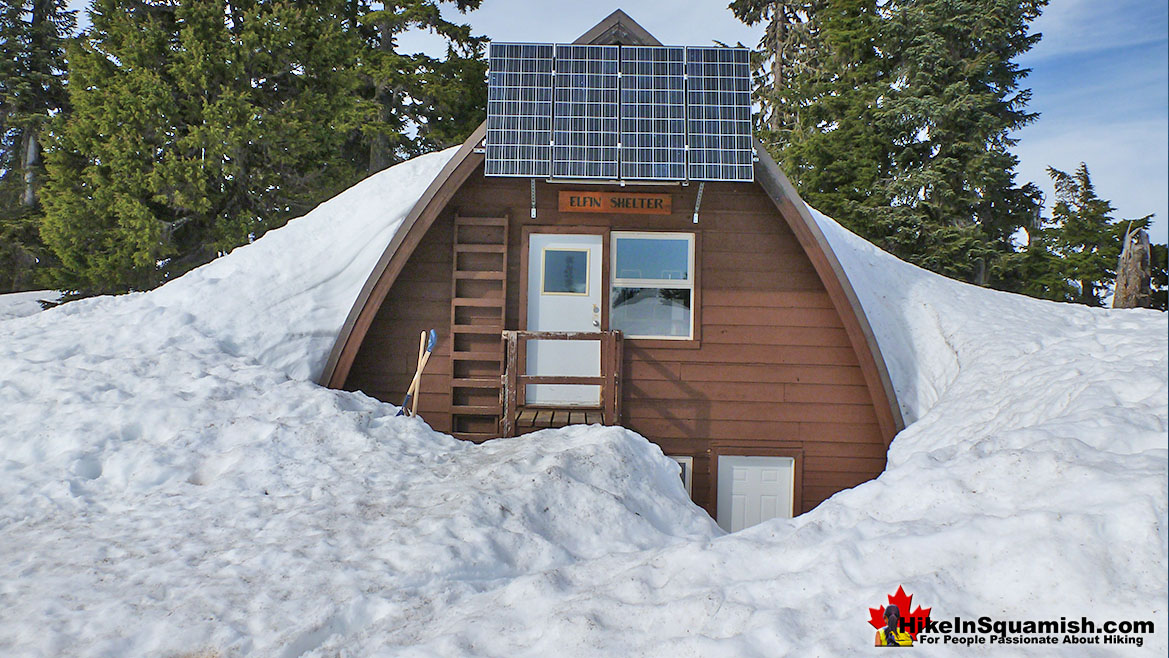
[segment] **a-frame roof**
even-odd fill
[[[771,199],[807,254],[836,309],[852,344],[869,389],[873,394],[878,423],[887,444],[905,425],[887,367],[874,334],[856,294],[825,236],[791,183],[758,140],[752,139],[756,154],[755,179]],[[467,179],[483,163],[484,154],[476,151],[486,136],[485,122],[477,128],[440,172],[409,213],[368,278],[336,340],[319,383],[332,388],[342,388],[363,340],[385,298],[414,250],[448,202]],[[662,45],[619,8],[576,40],[576,44]]]
[[[586,32],[574,42],[575,44],[590,45],[646,45],[659,46],[663,44],[619,8],[595,26]]]

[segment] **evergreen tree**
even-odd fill
[[[377,119],[363,126],[368,171],[372,173],[409,158],[460,143],[484,120],[486,109],[486,62],[483,56],[485,37],[472,35],[470,26],[449,21],[442,16],[441,5],[451,5],[461,13],[478,8],[482,0],[398,0],[387,2],[357,2],[351,8],[359,22],[366,46],[362,55],[362,68],[366,77],[367,96],[375,102]],[[399,53],[398,37],[403,33],[415,29],[427,30],[441,37],[447,44],[446,57],[439,58],[420,53]]]
[[[92,26],[70,53],[72,114],[59,123],[47,163],[50,179],[44,191],[46,217],[40,233],[61,260],[56,285],[88,294],[148,288],[257,237],[350,185],[359,174],[343,153],[345,143],[371,113],[357,93],[360,83],[355,64],[362,44],[356,32],[344,29],[345,0],[332,0],[308,5],[290,0],[241,0],[230,4],[189,0],[95,0],[91,12]]]
[[[778,2],[767,0],[738,0],[730,5],[737,17],[750,24],[765,20],[769,21],[760,45],[763,53],[758,69],[756,97],[761,107],[756,134],[789,175],[805,200],[860,234],[875,237],[874,208],[888,205],[888,199],[880,193],[879,183],[889,175],[891,145],[877,121],[879,103],[889,78],[888,61],[879,50],[881,22],[876,0],[820,0],[800,2]]]
[[[67,10],[65,0],[13,0],[0,8],[0,293],[26,289],[35,285],[36,265],[46,259],[38,233],[39,213],[38,193],[42,182],[41,146],[49,117],[66,109],[64,48],[75,25],[74,12]]]
[[[1012,236],[1039,216],[1040,196],[1034,185],[1016,185],[1010,132],[1036,118],[1025,110],[1030,91],[1018,87],[1027,72],[1012,61],[1039,40],[1026,29],[1048,0],[812,0],[791,3],[780,0],[735,0],[730,7],[745,22],[769,21],[763,41],[756,95],[763,109],[759,134],[808,202],[841,220],[848,227],[907,260],[944,274],[983,284],[1002,285],[1011,274],[1004,265],[1014,251]]]
[[[1108,200],[1098,198],[1085,163],[1081,163],[1075,172],[1071,174],[1049,167],[1048,172],[1055,186],[1056,200],[1050,225],[1042,230],[1043,239],[1049,243],[1051,250],[1059,259],[1056,265],[1058,275],[1070,283],[1070,293],[1064,299],[1094,306],[1101,306],[1115,279],[1115,271],[1126,231],[1131,226],[1147,229],[1152,216],[1117,223],[1111,215],[1115,210]]]
[[[1150,248],[1152,308],[1165,311],[1169,308],[1169,251],[1166,244],[1151,244]]]
[[[1035,185],[1016,185],[1014,169],[1019,161],[1009,150],[1016,142],[1009,133],[1031,122],[1038,116],[1025,110],[1031,92],[1018,86],[1028,72],[1012,60],[1029,50],[1041,37],[1028,32],[1028,24],[1038,16],[1048,0],[891,0],[883,44],[895,61],[894,78],[882,105],[882,122],[894,135],[893,173],[883,188],[893,205],[884,215],[886,244],[901,256],[926,267],[982,285],[993,284],[999,260],[1015,251],[1011,239],[1017,230],[1035,221],[1041,199]]]

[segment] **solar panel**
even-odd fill
[[[687,47],[687,127],[689,142],[688,178],[692,180],[753,181],[750,96],[751,90],[749,51],[745,49],[700,47]]]
[[[494,176],[547,177],[550,171],[552,127],[553,46],[549,44],[517,44],[491,43],[489,50],[489,79],[485,174]]]
[[[685,63],[684,47],[624,46],[621,50],[620,155],[620,172],[623,179],[681,180],[686,178]]]
[[[492,43],[488,52],[490,64],[485,174],[534,178],[652,180],[753,181],[749,50],[742,48],[525,44]]]
[[[552,153],[552,176],[560,178],[591,178],[618,179],[618,46],[555,45],[556,62],[554,86]]]

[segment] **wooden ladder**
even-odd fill
[[[500,394],[505,355],[501,338],[505,323],[505,310],[507,295],[508,217],[456,217],[454,224],[451,308],[451,396],[452,434],[458,438],[478,442],[497,437],[502,410]]]

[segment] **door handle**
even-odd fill
[[[595,327],[599,327],[599,320],[595,320],[595,318],[592,322],[593,326]]]

